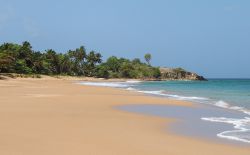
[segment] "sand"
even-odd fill
[[[250,147],[237,146],[226,144],[221,144],[197,138],[186,137],[172,133],[166,129],[176,120],[171,119],[155,117],[121,111],[114,108],[114,106],[130,104],[173,104],[179,106],[193,106],[188,102],[178,101],[162,98],[147,96],[141,94],[118,89],[77,85],[75,79],[65,79],[44,78],[40,79],[18,79],[0,80],[0,154],[3,155],[184,155],[250,155]]]

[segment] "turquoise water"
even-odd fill
[[[180,100],[190,101],[204,106],[204,108],[198,108],[191,111],[186,108],[174,108],[174,112],[171,116],[177,117],[178,116],[184,116],[183,119],[187,118],[186,122],[195,120],[202,130],[201,134],[209,133],[225,140],[231,140],[250,144],[250,79],[209,79],[209,81],[164,81],[142,82],[137,81],[117,82],[82,82],[79,84],[98,86],[122,88],[127,90],[140,92],[146,94],[169,98]],[[133,112],[141,112],[147,114],[162,116],[170,116],[173,109],[169,108],[157,107],[159,105],[153,105],[151,106],[134,106],[124,107],[125,110]],[[209,128],[213,127],[219,133],[210,132]],[[200,133],[196,128],[192,132],[186,130],[190,133]],[[203,124],[213,124],[209,127]],[[207,107],[214,107],[212,108],[205,108]],[[228,128],[229,125],[232,128]]]
[[[172,81],[150,82],[144,82],[132,87],[136,89],[150,92],[157,94],[157,90],[160,95],[166,94],[170,95],[176,95],[175,98],[182,97],[199,97],[201,98],[200,102],[203,102],[202,97],[214,101],[219,101],[227,103],[233,106],[237,106],[246,108],[250,110],[250,79],[209,79],[209,81]],[[193,98],[188,98],[191,100]],[[199,100],[199,98],[196,99]]]
[[[134,90],[148,94],[156,95],[175,99],[180,100],[185,100],[205,105],[209,105],[215,107],[219,109],[223,109],[229,112],[232,112],[240,114],[238,118],[234,115],[229,115],[225,116],[223,112],[221,115],[214,115],[214,110],[211,109],[209,113],[204,114],[203,116],[199,116],[202,121],[218,124],[219,123],[233,126],[231,129],[223,131],[217,133],[217,137],[238,141],[246,143],[250,143],[250,79],[211,79],[208,81],[172,81],[150,82],[144,82],[136,84],[128,89]]]

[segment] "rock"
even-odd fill
[[[160,68],[161,74],[161,79],[164,80],[193,80],[206,81],[208,80],[204,78],[204,77],[192,72],[187,71],[181,68],[172,68],[162,67]]]

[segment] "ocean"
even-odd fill
[[[210,79],[207,81],[163,81],[141,82],[137,81],[117,82],[81,82],[81,84],[88,85],[102,86],[119,88],[126,89],[130,91],[135,91],[150,95],[158,96],[163,97],[170,98],[178,100],[190,101],[196,104],[207,106],[211,106],[210,110],[200,110],[197,114],[193,115],[202,122],[201,125],[207,123],[214,124],[214,128],[222,128],[214,131],[218,132],[214,134],[219,138],[231,140],[250,144],[250,79]],[[142,106],[140,107],[124,107],[124,109],[128,111],[139,112],[144,111],[145,114],[148,109],[154,109],[153,112],[148,114],[158,115],[160,110],[161,112],[160,116],[163,116],[164,111],[162,111],[162,107],[158,108],[150,106]],[[184,109],[171,109],[177,111],[179,110],[184,112]],[[171,113],[168,108],[164,113]],[[223,124],[227,126],[225,128],[219,124]],[[191,113],[195,113],[197,112],[188,110]]]

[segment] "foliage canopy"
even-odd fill
[[[21,45],[10,43],[5,43],[0,46],[0,73],[10,73],[33,74],[58,75],[85,76],[105,78],[139,78],[143,79],[154,78],[159,78],[161,75],[159,68],[150,66],[151,55],[146,53],[145,57],[146,63],[141,62],[141,60],[137,58],[131,60],[124,58],[120,58],[113,56],[109,57],[104,63],[101,54],[97,52],[93,51],[87,52],[83,45],[79,47],[74,50],[70,50],[65,53],[59,53],[51,49],[46,50],[43,52],[33,50],[31,44],[25,40]]]

